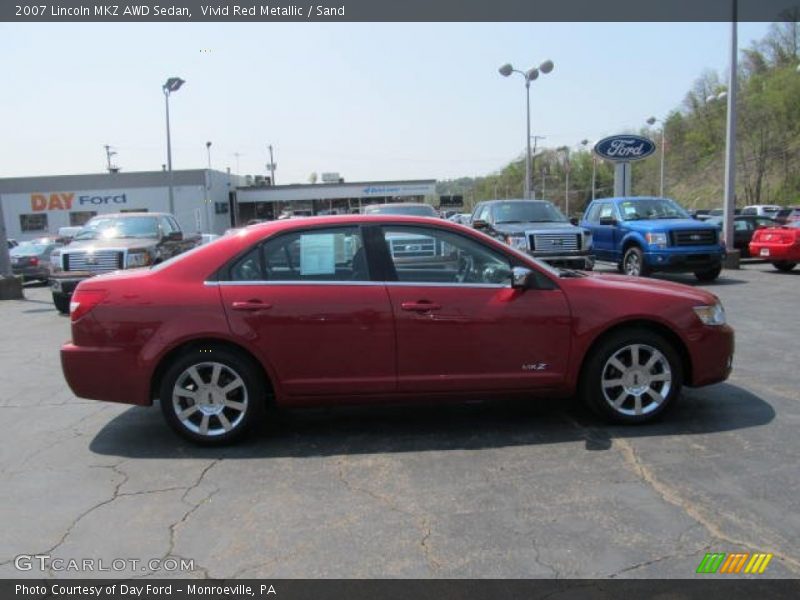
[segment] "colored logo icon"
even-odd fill
[[[760,574],[764,573],[768,565],[773,557],[773,553],[706,553],[695,573],[702,574]]]

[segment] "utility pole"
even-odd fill
[[[735,158],[736,140],[737,76],[738,43],[737,36],[737,0],[733,0],[730,45],[729,83],[727,101],[726,148],[724,198],[723,225],[724,237],[728,253],[732,258],[729,263],[735,265],[738,269],[738,250],[734,250],[734,220],[736,197],[735,198],[736,170]]]
[[[271,185],[275,186],[275,173],[276,165],[274,161],[273,152],[273,146],[270,144],[268,147],[270,158],[269,164],[267,166],[271,174]]]

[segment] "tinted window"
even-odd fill
[[[264,279],[268,281],[366,281],[370,278],[361,236],[358,227],[324,229],[287,234],[264,243]]]
[[[566,218],[551,202],[529,202],[516,200],[507,202],[497,203],[492,206],[492,213],[494,224],[511,223],[540,222],[567,222]]]
[[[626,200],[619,203],[620,211],[623,220],[627,221],[632,220],[667,219],[686,219],[690,218],[689,214],[680,206],[671,200],[662,198],[647,198],[649,199]]]
[[[744,215],[756,215],[758,210],[754,207],[747,207],[742,210],[741,214]]]
[[[229,280],[234,281],[259,281],[264,279],[261,258],[260,246],[257,246],[235,262],[231,268]]]
[[[511,266],[507,258],[491,249],[471,239],[449,232],[431,228],[396,226],[384,226],[383,230],[398,282],[464,284],[510,284]]]
[[[587,213],[585,219],[586,221],[595,223],[599,222],[599,215],[602,204],[596,203],[590,209]]]

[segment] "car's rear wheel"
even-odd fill
[[[579,394],[584,403],[601,416],[612,421],[624,423],[641,423],[653,420],[674,404],[679,396],[683,378],[683,370],[679,354],[670,342],[661,336],[646,330],[636,328],[614,333],[593,349],[584,367],[579,385]]]
[[[706,270],[700,271],[695,271],[694,274],[697,279],[702,282],[708,282],[716,280],[719,276],[722,270],[722,266],[721,265],[714,268]]]
[[[168,368],[164,374],[160,388],[160,400],[162,411],[169,425],[180,435],[194,442],[206,445],[221,445],[240,440],[263,415],[266,399],[265,383],[259,369],[249,357],[244,354],[221,347],[213,346],[193,349],[179,356]]]
[[[646,276],[649,274],[649,269],[645,262],[642,250],[636,246],[632,246],[625,252],[622,263],[624,274],[635,277]]]
[[[62,314],[69,314],[70,310],[70,296],[67,294],[53,292],[52,295],[54,305],[58,312]]]
[[[777,261],[772,264],[776,269],[782,272],[790,272],[796,267],[797,263],[793,262],[785,261]]]

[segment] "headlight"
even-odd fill
[[[510,246],[518,250],[524,251],[528,251],[528,245],[527,240],[525,236],[505,236],[505,242]]]
[[[148,251],[133,251],[128,253],[127,258],[126,267],[129,268],[141,267],[149,265],[151,261],[151,257]]]
[[[646,240],[649,245],[657,247],[667,247],[667,237],[666,233],[646,233]]]
[[[61,252],[55,249],[50,256],[51,270],[56,271],[61,270]]]
[[[724,325],[726,322],[726,317],[724,309],[721,303],[719,302],[711,306],[706,305],[694,307],[693,310],[705,325],[716,326]]]

